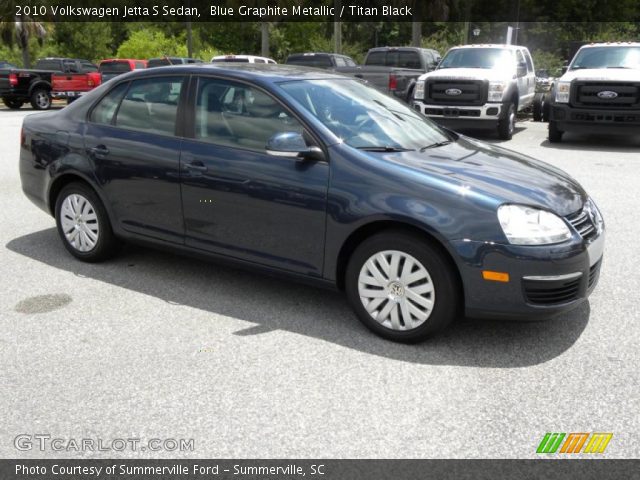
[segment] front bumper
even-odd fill
[[[450,105],[442,105],[426,104],[422,101],[417,100],[413,102],[413,108],[438,123],[447,126],[455,126],[461,128],[495,128],[502,117],[507,113],[502,103],[487,103],[482,105],[472,106]]]
[[[640,109],[630,110],[608,110],[592,108],[579,108],[573,107],[568,104],[560,104],[554,103],[550,111],[550,120],[556,122],[557,128],[561,131],[569,131],[573,132],[595,134],[602,133],[628,135],[635,135],[640,129]]]
[[[476,241],[460,240],[451,243],[458,255],[465,294],[466,316],[516,319],[545,319],[573,309],[586,300],[597,284],[602,263],[605,236],[603,231],[588,243],[581,241],[569,245],[527,246],[506,245]],[[486,281],[481,274],[483,270],[509,273],[509,282]]]

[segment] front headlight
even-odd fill
[[[571,82],[558,82],[555,92],[555,101],[558,103],[568,103],[570,96],[570,88]]]
[[[507,204],[503,205],[498,208],[498,218],[501,226],[509,242],[516,245],[539,245],[559,243],[570,238],[571,234],[567,224],[558,216],[550,212],[522,205]]]
[[[488,92],[488,102],[501,102],[503,97],[504,92],[506,88],[506,83],[502,82],[490,82]]]
[[[591,217],[597,232],[600,234],[604,229],[604,220],[602,215],[594,200],[591,198],[589,198],[586,203],[586,209],[591,213]]]
[[[419,100],[417,99],[421,100],[424,99],[425,87],[425,81],[423,80],[418,80],[415,87],[414,92],[414,99]]]

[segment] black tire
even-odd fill
[[[544,93],[539,93],[535,95],[533,103],[533,120],[537,122],[543,121],[543,112],[546,101],[546,97]]]
[[[51,96],[50,91],[44,88],[35,88],[31,95],[30,100],[31,105],[34,109],[39,110],[48,110],[51,106],[52,100]]]
[[[511,102],[504,105],[506,112],[506,114],[499,120],[498,125],[498,134],[500,139],[505,140],[511,140],[515,129],[516,106]]]
[[[452,322],[459,313],[462,301],[461,290],[455,268],[436,245],[422,236],[401,230],[389,230],[372,236],[359,245],[350,258],[345,275],[345,287],[347,298],[358,317],[368,329],[386,339],[404,343],[413,343],[421,341],[442,330]],[[402,327],[406,327],[405,312],[417,305],[409,306],[409,288],[414,289],[431,282],[433,292],[424,295],[432,295],[433,307],[425,320],[414,328],[406,330],[395,329],[391,326],[385,326],[374,318],[368,311],[360,297],[359,280],[361,272],[371,257],[384,251],[392,251],[411,256],[423,266],[430,278],[411,282],[402,289],[394,301],[390,298],[376,299],[379,303],[375,315],[381,315],[389,305],[396,313],[396,319]],[[389,281],[388,285],[377,290],[391,295],[393,284],[402,283],[400,278],[394,279],[385,274],[384,281]],[[413,314],[409,314],[410,321],[414,321]],[[401,306],[402,301],[407,304]]]
[[[116,253],[119,243],[112,230],[108,215],[101,201],[95,192],[86,184],[79,182],[75,182],[67,185],[61,190],[56,199],[55,215],[58,233],[66,249],[75,257],[86,262],[99,262],[108,259]],[[87,200],[91,208],[95,214],[95,220],[80,222],[88,225],[93,224],[97,224],[97,240],[92,248],[81,252],[78,246],[74,246],[66,236],[63,224],[63,216],[72,222],[71,216],[65,216],[62,211],[63,203],[73,195],[77,195],[82,197]],[[83,226],[78,227],[78,221],[74,230],[80,230]],[[73,233],[72,229],[66,233]],[[89,238],[86,234],[84,238]]]
[[[550,143],[559,143],[562,141],[562,137],[564,132],[558,129],[556,122],[550,119],[548,126],[548,137]]]
[[[4,105],[10,109],[15,109],[13,110],[19,109],[21,108],[24,102],[22,100],[7,98],[3,98],[3,101]]]
[[[542,121],[545,122],[549,122],[550,110],[550,106],[545,96],[545,101],[543,105],[542,114]]]

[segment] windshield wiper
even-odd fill
[[[389,146],[363,146],[361,147],[356,147],[357,149],[366,151],[377,152],[397,152],[414,151],[414,149],[410,149],[406,148]]]
[[[420,148],[420,152],[423,152],[428,149],[435,148],[447,145],[452,143],[452,140],[444,140],[446,141],[437,142]]]
[[[620,66],[612,66],[608,67],[605,68],[609,69],[632,69],[632,67]]]

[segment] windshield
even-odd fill
[[[581,49],[576,55],[570,66],[570,70],[582,69],[619,68],[640,69],[640,47],[621,46],[619,47],[590,47]]]
[[[452,140],[445,132],[404,104],[356,80],[328,79],[284,82],[280,84],[281,88],[298,102],[300,106],[312,114],[345,143],[356,148],[404,149],[416,150]]]
[[[507,49],[497,48],[458,48],[449,51],[442,60],[437,69],[450,68],[475,68],[492,69],[498,67],[513,67],[513,56],[511,51]]]

